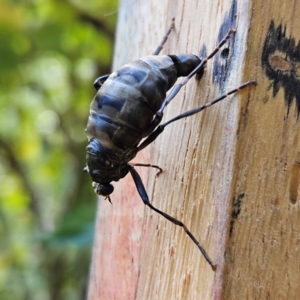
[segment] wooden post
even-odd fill
[[[234,27],[238,30],[235,35],[208,64],[204,75],[200,82],[191,80],[166,109],[163,120],[167,120],[187,110],[205,103],[251,79],[256,79],[259,84],[245,89],[201,113],[168,126],[160,137],[137,157],[135,161],[158,164],[164,171],[159,177],[155,178],[155,170],[139,169],[153,205],[184,222],[217,264],[218,270],[214,273],[196,247],[180,228],[172,224],[143,205],[129,175],[116,184],[111,206],[107,201],[99,199],[94,247],[88,296],[89,300],[108,299],[300,299],[300,223],[299,219],[300,133],[298,118],[300,110],[300,43],[300,2],[294,1],[284,2],[277,0],[271,2],[251,1],[189,1],[154,0],[150,1],[122,0],[120,6],[116,44],[114,70],[129,61],[153,52],[175,16],[175,29],[171,34],[163,50],[163,54],[191,53],[204,55],[210,53],[229,28]]]

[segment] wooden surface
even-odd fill
[[[300,299],[300,257],[299,246],[300,230],[299,211],[300,144],[298,114],[300,103],[298,88],[300,71],[300,49],[296,48],[300,37],[300,3],[296,1],[283,2],[278,0],[270,2],[254,1],[174,1],[168,0],[154,1],[123,0],[120,4],[114,70],[129,61],[152,53],[160,41],[171,21],[175,17],[175,29],[170,36],[163,53],[209,53],[223,34],[231,27],[237,27],[235,38],[223,48],[229,48],[229,57],[225,58],[226,51],[209,62],[204,76],[200,82],[192,80],[166,109],[164,120],[204,103],[250,79],[257,79],[258,85],[244,90],[199,114],[168,126],[160,137],[137,157],[135,161],[160,165],[164,171],[159,177],[155,178],[155,170],[139,169],[153,205],[185,222],[218,266],[217,273],[213,272],[195,246],[182,230],[144,206],[129,176],[114,185],[116,190],[112,195],[113,206],[99,198],[94,248],[88,296],[88,300],[135,299],[252,299]]]

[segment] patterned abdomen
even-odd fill
[[[87,133],[89,140],[93,137],[97,138],[102,145],[111,149],[122,150],[136,147],[147,131],[154,116],[161,106],[168,90],[173,86],[178,77],[187,75],[200,63],[200,59],[194,55],[172,55],[168,56],[148,56],[125,65],[117,71],[111,74],[99,90],[92,102],[91,107],[90,115],[87,127]]]

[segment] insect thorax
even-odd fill
[[[112,181],[117,181],[122,178],[128,173],[126,168],[128,161],[134,158],[136,154],[136,150],[124,151],[118,151],[104,147],[96,138],[92,138],[89,142],[87,149],[87,158],[86,156],[87,164],[87,170],[94,182],[101,183],[101,184],[108,183]]]

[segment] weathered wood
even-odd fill
[[[224,48],[229,50],[229,57],[225,50],[208,63],[204,76],[199,83],[192,79],[166,109],[163,120],[168,120],[182,112],[209,101],[250,79],[257,79],[258,85],[242,91],[199,114],[168,126],[160,137],[149,147],[144,150],[135,161],[158,164],[164,171],[159,177],[155,178],[155,170],[138,168],[153,204],[160,209],[183,221],[195,235],[218,266],[217,273],[213,272],[196,247],[182,230],[144,206],[129,176],[114,185],[116,190],[112,195],[113,206],[101,198],[99,202],[88,299],[251,299],[298,299],[300,292],[300,263],[299,240],[300,236],[299,207],[300,145],[298,115],[300,107],[299,76],[300,49],[297,45],[300,38],[300,3],[296,1],[284,2],[277,0],[271,2],[251,1],[156,1],[122,0],[120,6],[115,55],[114,69],[133,59],[150,54],[154,51],[175,16],[175,28],[164,48],[163,53],[209,53],[230,27],[237,27],[237,34]]]

